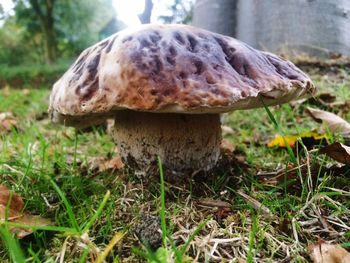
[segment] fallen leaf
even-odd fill
[[[325,154],[331,158],[341,163],[345,164],[350,165],[350,147],[342,144],[338,142],[331,144],[324,147],[319,150],[319,151],[321,154]]]
[[[221,222],[222,223],[224,219],[226,219],[231,213],[232,215],[232,209],[227,207],[219,207],[216,211],[214,215],[215,219],[217,222]]]
[[[327,134],[320,134],[316,132],[310,131],[312,132],[304,132],[299,135],[288,135],[284,136],[277,134],[273,139],[269,141],[267,145],[269,148],[278,147],[282,148],[286,148],[286,144],[293,148],[297,145],[298,139],[299,141],[300,138],[303,143],[308,149],[314,147],[312,146],[318,145],[323,141],[321,140],[327,141],[329,138]]]
[[[332,94],[328,93],[321,93],[316,96],[313,96],[309,98],[305,98],[291,102],[292,107],[298,107],[303,104],[305,103],[322,107],[332,107],[336,100],[336,96]]]
[[[87,164],[85,163],[82,164],[81,167],[84,170],[88,170],[91,172],[97,172],[99,173],[109,171],[114,171],[122,169],[125,166],[120,157],[119,156],[111,159],[108,159],[104,157],[94,157],[89,160]]]
[[[198,203],[200,205],[210,207],[227,208],[232,208],[232,205],[229,203],[225,201],[210,199],[202,199],[204,200],[199,200]]]
[[[225,125],[222,125],[221,128],[223,135],[233,135],[235,134],[234,130],[230,127]]]
[[[11,131],[13,129],[17,129],[18,127],[18,122],[15,118],[13,114],[10,112],[4,112],[0,113],[0,133],[7,133]]]
[[[309,98],[305,101],[309,104],[315,105],[317,106],[329,108],[327,107],[333,107],[333,102],[334,104],[336,100],[336,96],[332,94],[328,93],[321,93],[314,97]]]
[[[248,195],[239,190],[236,192],[248,203],[255,209],[261,212],[261,213],[265,218],[269,219],[273,218],[273,214],[271,213],[270,209],[259,202],[259,201]]]
[[[49,224],[51,222],[47,219],[45,219],[38,216],[31,215],[22,211],[24,207],[24,203],[21,197],[15,193],[11,191],[4,185],[0,185],[0,222],[6,220],[6,219],[10,222],[17,223],[28,226],[44,226]],[[32,233],[34,231],[30,228],[10,227],[11,232],[15,234],[18,238],[22,238]]]
[[[330,112],[312,108],[309,107],[305,110],[307,114],[308,114],[314,119],[317,121],[321,121],[326,124],[331,132],[336,133],[346,134],[350,134],[350,125],[347,121],[335,114]]]
[[[319,94],[316,98],[324,104],[328,104],[332,103],[336,101],[336,96],[332,94],[328,93],[323,93]]]
[[[26,96],[28,96],[30,94],[30,90],[28,89],[22,89],[22,94]]]
[[[14,209],[12,210],[20,211],[23,209],[24,205],[24,203],[21,197],[14,193],[12,195],[11,192],[6,186],[0,185],[0,205],[8,206],[7,205],[9,200],[11,199],[11,203],[9,205],[9,209]]]
[[[309,254],[314,263],[349,263],[350,261],[350,254],[343,248],[339,245],[335,245],[326,243],[326,242],[322,240],[314,244],[309,245],[308,250]]]
[[[228,152],[233,152],[235,150],[235,146],[228,140],[226,139],[222,139],[221,144],[221,149],[226,150],[230,151]]]
[[[121,158],[119,157],[115,157],[111,159],[104,162],[100,164],[99,168],[100,172],[110,171],[114,171],[122,169],[124,167],[124,163],[123,163]]]

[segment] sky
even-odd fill
[[[144,6],[144,0],[114,0],[113,4],[117,12],[117,18],[122,21],[128,26],[134,26],[140,24],[140,22],[137,15],[143,12]],[[168,11],[167,10],[167,6],[173,2],[172,0],[153,0],[154,4],[152,15],[151,22],[156,22],[156,18],[160,15],[166,15]],[[0,4],[3,6],[5,13],[10,12],[13,7],[13,3],[12,0],[0,0]]]

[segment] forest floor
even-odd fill
[[[0,119],[0,184],[14,191],[12,197],[22,197],[24,206],[19,217],[39,214],[45,226],[36,226],[33,233],[25,227],[34,223],[31,218],[27,223],[9,215],[11,209],[7,209],[8,222],[2,221],[0,228],[3,241],[0,245],[0,262],[9,262],[11,257],[18,257],[18,263],[24,258],[29,262],[95,262],[143,262],[147,259],[153,262],[170,262],[169,258],[182,262],[310,262],[308,247],[312,244],[320,244],[324,241],[350,247],[350,166],[342,164],[319,152],[320,147],[336,142],[349,143],[349,139],[314,120],[306,112],[307,106],[335,113],[346,120],[350,121],[350,69],[340,66],[304,65],[305,69],[314,81],[322,96],[282,106],[245,111],[237,111],[224,115],[223,132],[223,157],[215,170],[207,174],[193,174],[182,180],[170,180],[165,173],[166,181],[162,183],[158,171],[141,176],[133,174],[121,164],[116,147],[105,128],[101,127],[78,133],[72,128],[51,124],[47,114],[49,89],[30,89],[18,90],[7,87],[0,91],[0,113],[4,113]],[[290,148],[282,147],[285,141],[281,138],[274,141],[278,146],[267,145],[278,133],[287,136]],[[18,244],[7,231],[18,232]],[[159,233],[158,228],[166,229],[166,238]],[[142,245],[139,239],[148,242],[148,249]],[[303,137],[302,141],[294,142],[294,137]],[[165,204],[162,210],[162,200]]]

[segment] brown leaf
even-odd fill
[[[248,195],[239,190],[236,192],[248,203],[255,209],[259,211],[261,211],[261,213],[264,217],[269,219],[273,218],[273,214],[271,213],[270,209],[259,202],[259,201]]]
[[[350,261],[350,254],[343,248],[339,245],[335,245],[329,244],[322,240],[317,243],[309,245],[308,250],[310,256],[314,263],[349,263]]]
[[[15,193],[9,190],[6,186],[0,185],[0,222],[7,220],[11,222],[17,223],[29,226],[42,226],[50,224],[50,220],[42,218],[38,216],[34,216],[23,212],[24,205],[23,201],[21,197]],[[26,229],[15,227],[11,227],[11,232],[13,232],[18,238],[22,238],[32,233],[34,231],[29,228],[24,228]]]
[[[18,127],[18,123],[17,121],[11,112],[3,112],[1,113],[0,114],[0,133],[6,133],[10,132],[13,128],[17,129]]]
[[[331,132],[336,133],[346,134],[350,134],[350,123],[335,114],[330,112],[312,108],[309,107],[305,110],[307,114],[308,114],[314,119],[317,121],[321,121],[326,124],[327,124]]]
[[[350,165],[350,147],[337,142],[332,144],[331,144],[324,147],[319,150],[320,153],[328,155],[328,156],[337,161],[344,164]]]
[[[226,139],[222,139],[221,144],[221,149],[226,150],[230,151],[228,152],[233,152],[235,150],[235,146],[228,140]]]
[[[199,205],[211,207],[226,208],[231,208],[232,206],[231,204],[225,201],[210,199],[202,199],[204,200],[199,200],[198,203]]]
[[[320,102],[324,104],[328,104],[332,103],[336,101],[336,96],[332,94],[328,93],[322,93],[318,95],[317,98]]]
[[[0,185],[0,205],[7,206],[11,198],[11,201],[9,205],[9,208],[14,210],[17,211],[22,211],[23,207],[24,207],[24,203],[21,197],[17,195],[18,194],[12,192],[5,186],[4,185]]]
[[[292,107],[298,107],[303,104],[306,103],[320,107],[333,107],[336,101],[336,96],[330,93],[321,93],[316,96],[310,97],[311,98],[306,98],[291,102]]]
[[[124,163],[122,161],[120,157],[115,157],[111,159],[104,162],[100,164],[99,168],[100,172],[109,171],[114,171],[122,169],[124,167]]]
[[[51,221],[48,219],[43,218],[39,216],[33,215],[27,214],[29,213],[25,213],[20,217],[19,217],[14,220],[12,220],[13,222],[29,226],[43,226],[50,225]],[[11,230],[18,238],[22,238],[26,236],[32,234],[33,230],[29,228],[22,228],[12,227]]]
[[[82,164],[81,168],[84,170],[84,169],[88,169],[89,171],[101,173],[101,172],[112,171],[120,170],[120,169],[124,168],[124,164],[121,159],[120,157],[115,157],[111,159],[108,159],[104,157],[94,157],[89,160],[87,164]]]

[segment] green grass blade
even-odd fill
[[[79,260],[79,263],[83,263],[87,262],[86,258],[87,258],[90,252],[91,251],[87,248],[85,249],[84,250]]]
[[[160,214],[162,233],[162,239],[164,247],[166,247],[166,232],[167,234],[166,227],[166,222],[165,209],[166,211],[165,204],[165,194],[164,179],[162,163],[162,162],[159,156],[158,159],[158,163],[160,175],[160,179],[161,197],[161,207]]]
[[[53,187],[59,195],[61,199],[63,202],[68,214],[70,221],[71,225],[77,232],[81,233],[81,230],[74,215],[72,207],[67,199],[64,194],[58,186],[54,181],[50,179],[50,183],[51,183]]]
[[[285,138],[284,133],[279,124],[268,107],[264,102],[262,98],[260,96],[260,99],[264,107],[266,112],[267,112],[269,118],[274,125],[276,130],[282,137],[286,146],[288,154],[289,154],[290,158],[294,164],[297,164],[297,161],[292,149]]]
[[[182,260],[183,256],[179,250],[176,246],[175,242],[172,240],[170,236],[168,236],[168,239],[170,243],[172,251],[174,252],[175,256],[175,261],[176,263],[181,262],[182,262]]]
[[[0,235],[3,240],[3,241],[7,248],[9,253],[12,260],[12,262],[19,263],[25,263],[25,258],[22,250],[18,242],[12,235],[9,230],[4,227],[0,227]]]
[[[254,246],[255,242],[256,236],[258,229],[258,220],[257,215],[253,215],[252,219],[252,223],[250,235],[249,240],[249,244],[247,258],[247,263],[252,263],[254,262],[253,257],[254,257],[253,252],[255,245]]]
[[[108,190],[105,195],[102,201],[94,215],[91,218],[83,229],[82,231],[83,233],[88,231],[90,228],[101,214],[103,209],[105,206],[110,196],[110,191]]]
[[[147,249],[147,252],[145,252],[135,247],[133,247],[132,250],[133,253],[143,258],[148,260],[148,262],[163,263],[157,258],[156,253],[149,249]]]
[[[181,253],[182,257],[184,256],[190,244],[203,228],[207,223],[208,222],[208,218],[207,220],[203,221],[199,224],[195,230],[190,236],[186,242],[181,250]]]
[[[39,230],[48,231],[59,232],[73,234],[79,233],[73,228],[62,227],[52,226],[43,226],[29,225],[11,222],[0,222],[0,226],[11,227],[21,228],[26,229],[31,229],[34,231]]]

